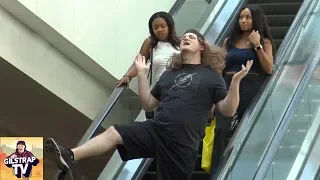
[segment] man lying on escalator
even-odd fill
[[[64,171],[69,171],[75,161],[104,153],[116,146],[123,161],[126,161],[139,158],[152,158],[156,157],[157,163],[157,171],[158,179],[165,180],[186,180],[190,178],[196,161],[197,155],[198,147],[206,126],[210,110],[214,104],[226,116],[234,116],[239,102],[239,85],[242,78],[245,77],[252,64],[252,61],[248,61],[239,72],[234,75],[229,91],[227,92],[224,80],[219,72],[224,68],[224,53],[219,47],[211,47],[208,43],[204,41],[204,37],[197,30],[187,30],[180,44],[181,53],[174,55],[171,59],[167,70],[163,74],[153,89],[150,91],[147,75],[149,64],[146,64],[145,57],[138,55],[135,60],[135,64],[138,74],[139,96],[144,110],[149,111],[158,108],[153,121],[136,122],[126,125],[114,125],[101,134],[91,139],[81,146],[71,149],[62,147],[52,138],[48,139],[45,146],[46,151],[54,157],[58,168]]]

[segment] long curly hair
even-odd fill
[[[225,67],[225,51],[221,48],[215,45],[211,45],[205,41],[203,35],[202,35],[197,31],[193,29],[186,31],[186,33],[192,33],[196,34],[201,45],[203,45],[204,49],[204,50],[201,51],[201,64],[205,65],[218,72],[221,73]],[[169,69],[178,69],[182,67],[183,65],[183,60],[181,54],[182,53],[176,53],[169,59],[167,67]]]

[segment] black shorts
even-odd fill
[[[136,122],[132,124],[126,125],[114,125],[115,128],[121,136],[123,141],[123,145],[117,145],[117,149],[123,161],[141,158],[156,158],[157,168],[157,176],[159,180],[186,180],[190,178],[196,161],[197,155],[197,150],[184,146],[172,142],[164,138],[158,130],[157,125],[152,121],[146,121],[142,122]]]

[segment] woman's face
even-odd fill
[[[165,19],[161,18],[155,18],[157,19],[153,20],[152,25],[153,31],[156,37],[161,41],[167,41],[168,39],[169,32],[169,28],[167,22],[166,23]]]
[[[247,8],[246,8],[242,10],[240,14],[239,23],[240,27],[242,31],[247,32],[252,30],[252,18],[250,10]]]

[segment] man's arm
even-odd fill
[[[135,65],[137,70],[138,78],[138,90],[140,99],[142,106],[145,111],[151,111],[155,109],[158,106],[159,102],[155,97],[151,95],[149,84],[147,77],[147,73],[149,69],[150,65],[150,61],[148,64],[146,64],[145,57],[140,54],[138,54],[135,59]],[[153,91],[157,94],[158,94],[156,97],[159,99],[159,88],[159,87],[158,82]]]
[[[231,117],[235,115],[237,108],[239,104],[239,88],[240,80],[238,80],[232,79],[232,80],[227,96],[222,100],[217,103],[217,107],[222,114],[227,117]]]
[[[151,91],[149,85],[149,83],[147,78],[147,74],[148,73],[139,71],[138,74],[138,90],[141,103],[144,110],[148,112],[153,111],[159,104],[159,100],[152,96],[150,92]]]
[[[234,75],[231,82],[227,96],[222,100],[217,103],[217,106],[219,110],[223,115],[227,117],[231,117],[235,115],[237,109],[239,104],[239,88],[241,79],[245,77],[250,69],[252,65],[253,61],[251,60],[252,61],[247,61],[246,67],[242,65],[242,70],[235,74]]]

